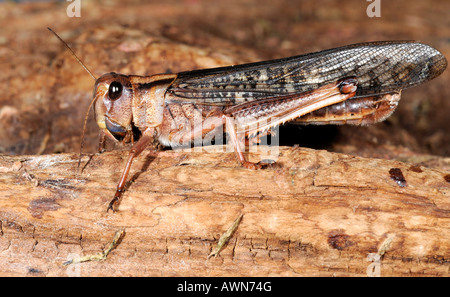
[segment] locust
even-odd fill
[[[419,85],[440,75],[447,68],[447,59],[433,47],[414,41],[386,41],[359,43],[292,57],[239,65],[147,76],[129,75],[110,72],[96,79],[65,42],[49,28],[66,46],[78,61],[95,80],[94,93],[92,103],[96,121],[103,134],[115,142],[132,144],[125,167],[118,183],[115,194],[107,209],[114,211],[121,198],[133,160],[147,147],[155,142],[173,148],[191,145],[205,138],[226,133],[240,164],[247,169],[260,169],[265,166],[263,162],[253,163],[245,158],[245,142],[258,142],[262,136],[270,134],[272,129],[287,122],[302,124],[339,124],[366,125],[383,121],[393,113],[399,102],[402,90]]]

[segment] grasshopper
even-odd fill
[[[114,197],[106,210],[114,210],[121,197],[134,158],[155,140],[164,146],[177,147],[189,145],[209,135],[227,134],[239,162],[244,168],[257,169],[264,167],[263,162],[255,163],[247,161],[242,148],[245,141],[258,141],[260,137],[271,133],[271,128],[290,121],[302,124],[339,124],[366,125],[382,121],[391,115],[397,106],[403,89],[419,85],[440,75],[447,68],[447,61],[439,51],[427,45],[412,41],[385,41],[354,44],[313,53],[268,61],[216,68],[147,76],[128,75],[111,72],[96,79],[62,39],[49,28],[66,46],[95,80],[93,104],[96,122],[105,135],[116,142],[132,143],[127,162],[120,179]]]

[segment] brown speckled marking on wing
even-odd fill
[[[420,84],[437,76],[445,70],[447,62],[444,56],[437,50],[427,45],[415,42],[393,41],[356,44],[322,51],[314,53],[281,59],[241,65],[193,71],[179,73],[178,77],[168,90],[166,102],[194,102],[198,104],[210,104],[226,106],[277,96],[314,90],[323,85],[337,80],[341,78],[355,76],[359,82],[357,94],[354,98],[370,96],[395,92]]]

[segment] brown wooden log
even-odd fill
[[[32,156],[0,156],[0,275],[91,276],[361,276],[380,274],[384,276],[445,276],[449,274],[450,244],[450,176],[448,171],[423,167],[397,161],[364,158],[303,148],[280,148],[277,166],[263,170],[252,171],[238,166],[233,153],[223,152],[223,147],[216,147],[216,152],[146,151],[137,159],[132,168],[132,178],[116,213],[107,213],[106,208],[113,194],[127,155],[125,151],[115,151],[83,158],[84,168],[83,173],[77,173],[77,154]],[[109,245],[115,233],[123,227],[126,233],[119,244],[104,261],[63,266],[62,263],[73,258],[101,252]],[[242,221],[226,246],[217,257],[207,258],[221,236],[239,215],[243,214]],[[397,183],[388,172],[393,168],[400,168],[406,184]],[[391,241],[380,260],[374,262],[375,255],[386,241]],[[252,153],[249,160],[258,161],[258,153]]]

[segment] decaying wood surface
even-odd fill
[[[0,161],[0,275],[63,275],[99,276],[112,275],[167,276],[361,276],[377,274],[376,265],[381,276],[445,276],[449,274],[450,244],[450,172],[396,161],[365,158],[302,148],[280,148],[278,165],[265,170],[251,171],[238,166],[233,153],[215,152],[145,151],[136,161],[132,170],[132,180],[116,213],[106,213],[106,207],[113,194],[126,157],[122,150],[83,158],[84,168],[82,173],[76,174],[77,154],[67,154],[35,156],[1,156]],[[62,263],[73,258],[101,252],[109,245],[115,233],[123,228],[126,233],[119,245],[102,261],[63,266]],[[241,213],[242,221],[227,245],[217,257],[207,258],[220,237]],[[407,185],[402,188],[390,175],[390,168],[400,168]],[[391,241],[381,259],[374,256],[384,243]],[[250,160],[258,158],[256,153],[250,156]],[[449,159],[440,160],[449,166]]]

